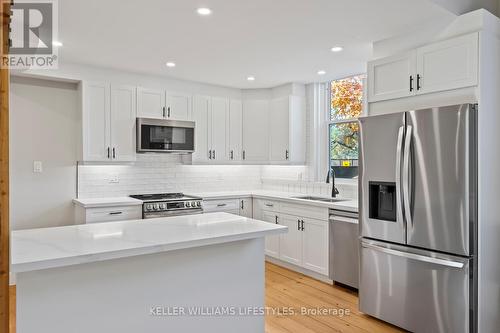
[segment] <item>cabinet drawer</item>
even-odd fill
[[[239,212],[239,200],[237,199],[232,199],[228,200],[214,200],[204,201],[203,204],[203,209],[205,213],[210,212]]]
[[[257,209],[263,210],[265,211],[278,212],[280,207],[280,203],[276,201],[263,199],[258,199],[256,202]]]
[[[328,208],[319,207],[310,205],[305,205],[282,202],[280,208],[280,212],[286,214],[298,216],[311,218],[324,221],[328,220],[329,214]]]
[[[86,209],[85,216],[85,223],[93,223],[115,221],[142,219],[142,205],[135,205],[133,206],[119,206],[115,207],[95,208],[90,208]]]

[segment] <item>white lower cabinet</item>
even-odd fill
[[[297,265],[301,265],[302,261],[302,232],[300,229],[300,218],[293,216],[282,214],[279,217],[279,223],[288,227],[288,232],[280,235],[280,253],[279,258],[284,261]]]
[[[288,232],[277,236],[267,236],[265,242],[265,251],[266,255],[305,269],[305,272],[310,271],[321,274],[325,277],[329,275],[329,232],[328,209],[302,205],[297,205],[286,202],[280,202],[261,199],[254,199],[254,218],[258,219],[271,223],[277,223],[288,227]]]
[[[208,200],[204,200],[203,205],[203,209],[204,213],[217,212],[225,212],[250,218],[254,217],[253,216],[253,204],[251,198],[236,198],[232,199],[222,199]]]
[[[80,224],[95,223],[116,221],[133,220],[142,219],[142,205],[123,205],[125,206],[103,207],[99,207],[87,208],[80,206],[75,206],[75,223]]]
[[[253,218],[253,203],[252,198],[248,197],[250,198],[243,198],[239,199],[240,202],[239,215],[242,216],[249,218]]]
[[[265,236],[265,254],[272,257],[279,258],[280,248],[280,235],[276,235],[272,236]],[[273,212],[263,211],[261,215],[261,220],[265,221],[270,223],[277,224],[279,220],[279,215]]]
[[[329,273],[329,222],[319,220],[304,218],[303,221],[302,240],[302,266],[307,269],[326,275]]]

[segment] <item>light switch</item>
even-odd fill
[[[43,169],[43,166],[42,161],[34,161],[33,164],[33,172],[36,173],[42,173]]]
[[[114,174],[111,174],[110,176],[109,174],[108,181],[110,184],[114,184],[119,183],[119,179],[118,175]]]

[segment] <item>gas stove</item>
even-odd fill
[[[203,213],[202,202],[202,198],[193,196],[186,195],[182,193],[163,193],[159,194],[153,194],[131,195],[130,197],[143,201],[143,219],[162,217],[183,215],[198,214]]]

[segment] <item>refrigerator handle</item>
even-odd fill
[[[374,250],[391,255],[397,256],[405,258],[429,263],[444,266],[456,268],[464,268],[464,263],[456,261],[445,259],[427,256],[423,255],[400,251],[384,247],[365,243],[361,243],[362,247]]]
[[[411,155],[412,126],[408,124],[405,138],[403,158],[403,172],[402,179],[403,197],[404,211],[406,223],[413,227],[413,223],[411,213],[411,198],[410,194],[411,192],[410,188],[411,178],[410,180],[411,172],[411,165],[410,161]]]
[[[402,151],[404,132],[405,127],[401,126],[398,133],[396,157],[396,173],[395,177],[396,185],[396,201],[397,221],[403,221],[402,197],[401,186],[401,165]]]

